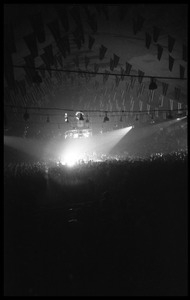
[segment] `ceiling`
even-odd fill
[[[134,102],[133,110],[139,110],[139,101],[142,101],[143,109],[147,109],[148,102],[152,109],[159,109],[160,98],[163,90],[162,85],[164,81],[169,85],[162,109],[170,107],[170,99],[173,99],[173,107],[176,108],[179,101],[183,107],[187,107],[187,80],[180,80],[180,64],[184,69],[184,77],[187,78],[187,62],[183,58],[183,45],[187,45],[187,4],[110,4],[104,5],[86,4],[82,5],[70,4],[66,5],[40,4],[5,4],[4,9],[4,26],[12,24],[16,51],[11,53],[15,83],[19,86],[19,81],[25,81],[26,93],[11,87],[5,75],[4,83],[5,91],[4,104],[28,107],[34,106],[44,108],[51,107],[78,110],[114,110],[129,109],[132,98]],[[36,39],[38,54],[34,59],[35,67],[45,66],[43,60],[44,48],[51,44],[55,61],[51,66],[52,70],[61,70],[94,72],[97,66],[99,73],[109,72],[108,79],[104,82],[102,74],[87,76],[82,73],[69,72],[46,71],[43,75],[39,73],[42,79],[42,83],[38,84],[39,89],[36,89],[36,84],[30,83],[23,67],[26,62],[24,58],[32,53],[23,38],[34,32],[30,17],[37,14],[41,13],[45,34],[45,42],[40,42]],[[68,36],[70,47],[70,53],[66,52],[66,57],[61,53],[54,36],[47,24],[57,20],[61,37]],[[138,76],[139,69],[146,76],[141,80],[144,84],[143,94],[138,95],[139,82],[137,76],[133,89],[128,89],[132,78],[127,76],[121,81],[121,69],[126,70],[126,62],[132,66],[130,75]],[[158,88],[151,99],[149,99],[149,88],[150,80],[148,76],[155,77]],[[84,39],[79,48],[74,38],[78,28],[82,24]],[[134,35],[134,21],[140,16],[144,19],[142,28]],[[116,54],[119,58],[118,65],[111,72],[110,67],[110,60]],[[172,52],[168,52],[168,34],[175,40]],[[145,36],[146,32],[152,37],[149,49],[145,46]],[[157,41],[153,41],[154,26],[159,29],[159,35]],[[101,44],[107,49],[103,59],[99,58]],[[163,50],[160,61],[157,57],[159,43]],[[169,54],[174,60],[172,71],[169,70]],[[94,39],[93,48],[89,51],[89,36]],[[68,28],[64,27],[63,15],[68,17]],[[176,99],[175,87],[180,89],[180,98]],[[92,29],[93,24],[97,25],[97,31]],[[88,60],[89,65],[85,66],[85,56]],[[15,115],[18,120],[18,110],[15,110]],[[10,71],[5,63],[5,71]],[[118,74],[118,86],[116,76],[111,74]],[[60,62],[60,55],[62,60],[63,67]],[[94,17],[94,23],[90,23]],[[78,59],[78,67],[75,60]]]

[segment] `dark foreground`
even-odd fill
[[[162,157],[158,157],[143,161],[118,161],[98,163],[91,163],[71,169],[56,166],[51,168],[48,175],[44,172],[46,166],[42,164],[5,165],[4,224],[4,295],[17,296],[28,296],[101,295],[172,296],[187,295],[187,154],[182,153]]]

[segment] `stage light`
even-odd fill
[[[138,115],[136,115],[136,119],[134,120],[138,121],[139,119],[138,120]]]
[[[67,122],[69,122],[68,118],[68,114],[66,112],[65,114],[65,122],[69,123]]]
[[[103,122],[105,122],[109,121],[109,119],[107,115],[107,112],[105,112],[105,116]]]
[[[151,78],[151,81],[149,86],[149,90],[153,90],[157,89],[157,85],[154,78]]]
[[[46,122],[49,123],[50,121],[49,116],[47,116],[47,118]]]
[[[29,118],[29,115],[27,111],[27,108],[23,116],[23,117],[26,122]]]

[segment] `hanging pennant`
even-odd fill
[[[172,71],[174,62],[174,58],[169,55],[169,67],[170,73]]]
[[[126,75],[130,75],[131,69],[132,69],[132,65],[127,62],[126,63],[126,70],[125,71]]]
[[[164,82],[162,84],[162,93],[165,97],[167,95],[167,91],[169,86],[170,85]]]
[[[184,77],[185,72],[185,68],[181,65],[180,66],[180,79],[183,79]]]
[[[114,59],[113,57],[114,64],[114,68],[116,68],[119,62],[120,57],[118,57],[118,56],[114,54]]]
[[[179,101],[180,100],[181,90],[180,88],[175,87],[175,100]]]
[[[107,50],[107,48],[105,46],[101,45],[101,47],[99,49],[99,58],[101,61],[104,57]]]
[[[157,44],[157,59],[160,60],[162,56],[163,51],[163,47],[161,45]]]
[[[143,71],[139,70],[138,71],[138,77],[139,75],[138,80],[140,84],[141,84],[145,73]]]
[[[175,39],[169,35],[168,36],[168,51],[171,53],[173,49],[175,43]]]
[[[150,47],[151,41],[151,35],[150,34],[146,32],[145,35],[146,40],[144,41],[146,41],[145,44],[147,49],[151,48]]]
[[[155,26],[153,26],[153,40],[156,44],[157,43],[160,33],[160,29]]]

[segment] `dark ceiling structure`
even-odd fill
[[[138,121],[147,122],[150,115],[160,120],[165,120],[168,112],[175,113],[187,111],[187,4],[80,4],[5,4],[4,9],[4,112],[6,124],[10,124],[12,131],[22,132],[28,121],[36,128],[43,126],[53,126],[59,129],[66,127],[64,116],[66,112],[72,121],[69,126],[73,126],[76,112],[83,111],[94,124],[100,124],[106,111],[115,124],[123,115],[130,116],[134,122],[138,117]]]

